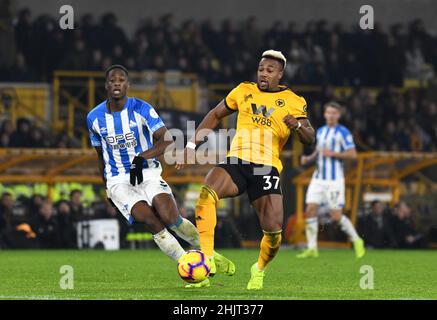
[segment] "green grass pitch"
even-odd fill
[[[211,288],[193,289],[185,289],[183,281],[178,278],[175,264],[162,253],[157,250],[145,250],[108,252],[102,251],[0,251],[0,299],[174,299],[178,300],[193,299],[437,299],[437,253],[430,251],[369,251],[362,260],[356,261],[352,250],[324,250],[318,259],[300,260],[295,258],[296,251],[284,247],[270,266],[266,274],[263,291],[248,292],[245,288],[250,275],[249,270],[251,265],[257,258],[258,250],[224,250],[220,251],[236,263],[237,271],[233,277],[218,275],[214,278]],[[71,265],[74,269],[74,290],[62,290],[59,285],[61,276],[59,268],[63,265]],[[371,265],[374,271],[374,289],[360,289],[360,280],[363,275],[359,272],[362,265]]]

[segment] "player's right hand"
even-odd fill
[[[178,171],[179,170],[184,168],[186,164],[194,164],[195,162],[195,150],[190,148],[188,148],[186,147],[183,152],[181,156],[177,158],[175,167]]]
[[[145,159],[140,156],[135,156],[130,167],[130,181],[131,185],[135,186],[136,184],[140,185],[143,181],[143,174],[142,172]]]

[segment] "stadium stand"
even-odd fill
[[[437,105],[428,90],[418,89],[400,90],[406,79],[432,80],[437,62],[437,40],[429,34],[420,20],[416,20],[407,25],[395,24],[386,32],[377,24],[372,33],[367,34],[338,24],[316,21],[299,27],[292,23],[275,22],[269,29],[260,29],[254,16],[238,24],[232,20],[224,20],[219,29],[207,21],[201,23],[189,20],[176,27],[172,13],[156,19],[147,19],[130,39],[117,23],[116,15],[109,13],[102,16],[99,22],[92,14],[84,14],[77,29],[67,32],[54,27],[57,22],[52,16],[44,15],[33,18],[29,9],[22,9],[19,13],[14,26],[16,58],[15,64],[9,66],[0,62],[0,81],[50,81],[55,69],[100,71],[114,63],[122,63],[132,70],[144,70],[194,72],[203,84],[222,83],[230,84],[253,79],[259,53],[264,50],[266,42],[271,47],[284,49],[289,59],[286,72],[287,81],[292,87],[306,85],[321,86],[325,89],[316,95],[306,96],[310,103],[311,116],[316,125],[320,123],[321,115],[319,106],[332,98],[333,86],[348,86],[353,88],[353,92],[346,96],[343,102],[346,107],[346,123],[354,129],[356,138],[371,150],[382,150],[429,151],[437,143],[437,132],[433,124],[437,119]],[[48,146],[74,147],[78,145],[63,134],[51,141],[42,138],[45,134],[41,129],[33,128],[28,132],[33,138],[14,139],[10,127],[20,128],[28,125],[21,122],[12,125],[7,121],[2,124],[0,144],[5,147]],[[366,87],[383,87],[375,97]],[[387,123],[374,119],[385,119],[389,114],[391,121]],[[383,133],[380,140],[374,133]],[[41,52],[37,56],[31,52]]]

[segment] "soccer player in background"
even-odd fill
[[[238,113],[236,133],[233,139],[225,162],[213,167],[207,175],[196,205],[196,224],[199,231],[201,248],[214,264],[214,231],[216,224],[216,205],[221,198],[235,197],[247,191],[249,199],[257,214],[264,234],[261,241],[258,261],[251,266],[251,277],[246,288],[250,290],[258,290],[263,288],[263,279],[267,265],[275,256],[281,246],[283,218],[283,202],[280,184],[280,175],[282,168],[280,153],[292,132],[296,133],[303,144],[313,144],[315,137],[315,133],[307,117],[307,108],[305,99],[297,95],[285,86],[280,84],[286,62],[286,59],[280,51],[269,50],[264,52],[259,63],[257,75],[257,83],[243,82],[235,88],[213,109],[205,117],[196,130],[196,134],[187,145],[184,152],[184,158],[175,167],[181,170],[187,158],[192,157],[196,146],[201,140],[199,132],[204,129],[215,129],[222,119],[237,111]],[[208,279],[195,286],[209,286]]]
[[[163,138],[169,132],[153,107],[149,104],[139,99],[126,96],[129,87],[128,72],[122,65],[113,65],[106,70],[106,78],[105,87],[108,98],[90,111],[87,117],[87,121],[91,142],[97,153],[99,162],[99,167],[109,200],[130,224],[134,221],[144,222],[153,235],[153,239],[160,249],[176,262],[185,252],[176,239],[166,228],[167,226],[180,237],[194,247],[199,247],[199,239],[197,229],[191,222],[180,215],[172,191],[166,182],[161,177],[162,167],[157,157],[162,155],[172,140]],[[216,253],[220,262],[227,261]]]
[[[306,194],[306,214],[305,228],[308,248],[296,256],[299,258],[318,257],[317,241],[318,229],[317,212],[319,207],[322,203],[326,203],[330,211],[331,218],[340,225],[341,229],[348,235],[354,246],[356,257],[359,258],[363,257],[365,253],[364,242],[358,235],[354,227],[349,218],[343,215],[343,209],[345,202],[345,187],[344,168],[343,161],[349,159],[355,159],[357,155],[353,138],[349,130],[338,122],[341,116],[341,106],[335,102],[329,102],[324,107],[324,116],[326,121],[326,125],[318,129],[316,136],[317,143],[314,152],[308,156],[302,156],[301,161],[304,165],[316,160],[316,168]]]

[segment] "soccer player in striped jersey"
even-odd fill
[[[341,229],[348,235],[353,244],[357,258],[361,258],[365,253],[364,242],[358,235],[354,227],[349,218],[343,215],[343,209],[345,202],[345,182],[343,161],[349,159],[355,159],[357,154],[353,138],[349,130],[344,126],[338,123],[341,116],[341,106],[335,102],[329,102],[324,107],[324,116],[327,124],[317,130],[316,139],[317,143],[316,148],[311,155],[302,157],[302,165],[316,160],[316,168],[306,194],[306,215],[305,228],[308,246],[306,250],[296,256],[299,258],[318,257],[317,241],[318,229],[317,212],[320,205],[324,202],[329,207],[332,219],[340,224]]]
[[[157,157],[162,155],[172,140],[163,138],[169,132],[155,110],[150,104],[139,99],[127,96],[127,91],[129,87],[128,72],[122,65],[113,65],[106,70],[106,78],[105,87],[108,98],[89,112],[87,120],[91,143],[97,152],[99,163],[99,167],[109,200],[130,224],[134,221],[143,222],[153,234],[153,239],[160,249],[176,262],[185,252],[173,235],[168,231],[166,226],[194,247],[199,247],[199,236],[196,227],[188,220],[181,217],[170,187],[161,177],[162,167]],[[217,254],[220,262],[227,262],[224,258]]]

